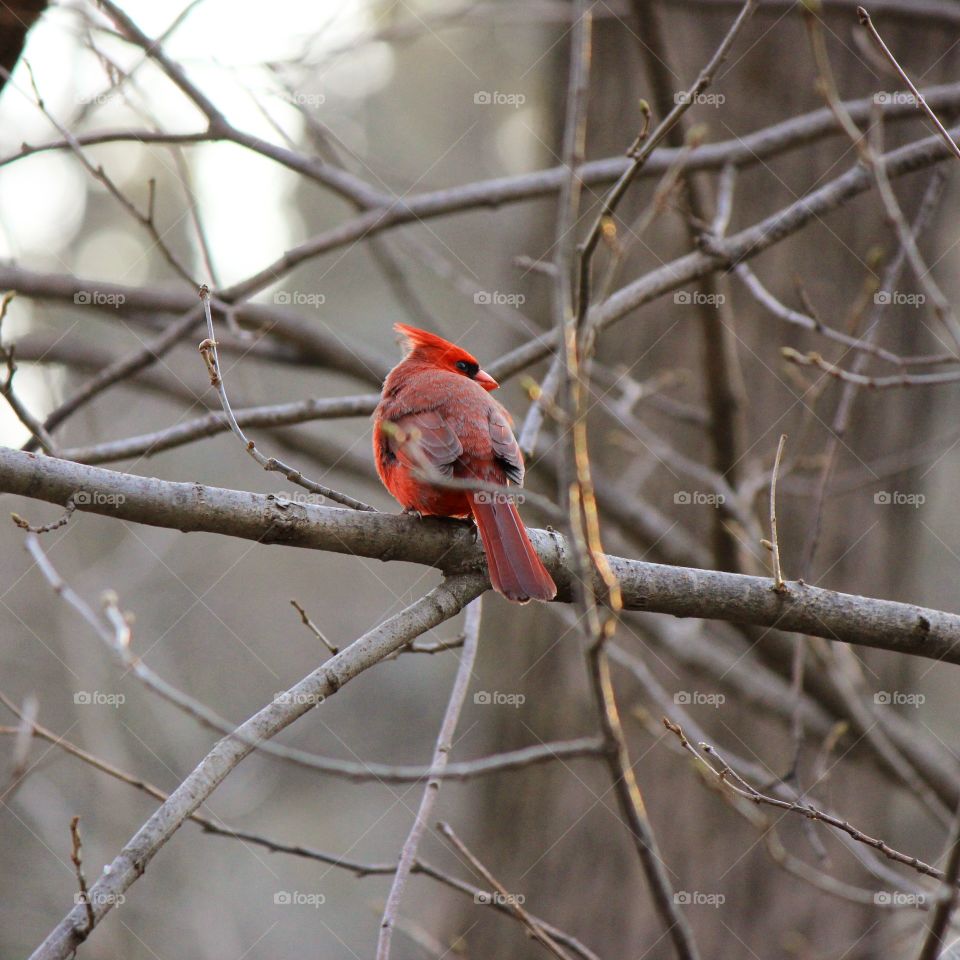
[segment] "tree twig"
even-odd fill
[[[81,850],[82,844],[79,829],[80,816],[75,816],[71,819],[70,830],[72,843],[71,860],[74,866],[79,889],[78,902],[83,904],[86,909],[86,924],[85,934],[89,934],[93,929],[96,923],[85,876],[83,871]]]
[[[405,887],[416,859],[420,842],[426,830],[440,790],[441,780],[432,776],[427,782],[412,826],[403,846],[381,921],[375,960],[388,960],[393,932],[399,918],[399,911]],[[469,685],[478,648],[482,598],[477,598],[466,609],[464,630],[465,642],[434,751],[431,766],[435,770],[444,770],[453,746],[453,738]]]
[[[771,477],[769,517],[770,519],[771,539],[770,545],[773,563],[774,585],[774,590],[782,594],[786,589],[786,585],[782,575],[780,559],[778,530],[776,512],[776,486],[787,435],[782,433],[779,440]]]
[[[217,354],[217,346],[210,307],[210,290],[205,284],[199,289],[207,326],[208,335],[199,348],[207,366],[212,386],[217,390],[225,416],[233,432],[243,444],[246,451],[265,471],[281,473],[291,482],[313,493],[327,498],[355,510],[374,512],[375,508],[356,499],[305,477],[299,470],[274,457],[268,458],[261,453],[253,441],[246,436],[229,403]]]
[[[925,112],[955,156],[960,160],[960,149],[937,116],[927,103],[922,94],[901,66],[882,38],[874,24],[867,10],[862,6],[857,6],[857,14],[861,25],[865,27],[871,38],[908,87],[915,98],[917,107]]]
[[[438,827],[440,832],[469,864],[492,888],[495,893],[514,915],[523,923],[533,938],[543,945],[548,951],[560,960],[570,960],[569,955],[555,940],[525,909],[517,895],[511,893],[493,875],[489,870],[469,849],[457,835],[447,822],[439,822]]]
[[[676,736],[686,751],[728,789],[757,804],[764,804],[795,813],[814,821],[819,821],[845,833],[857,842],[870,846],[889,859],[936,879],[944,879],[945,873],[919,859],[894,849],[881,840],[870,836],[834,815],[807,804],[796,801],[792,802],[769,796],[758,790],[741,777],[727,762],[722,759],[714,747],[706,743],[699,743],[700,749],[717,760],[719,766],[715,767],[707,761],[686,737],[680,725],[664,716],[663,725]]]

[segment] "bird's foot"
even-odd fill
[[[449,522],[465,528],[471,532],[474,540],[476,540],[478,535],[478,529],[474,521],[471,517],[449,517],[445,519]]]
[[[419,519],[423,519],[423,515],[420,511],[413,508],[405,507],[402,511],[402,515],[410,516]]]

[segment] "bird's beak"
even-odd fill
[[[481,369],[474,377],[475,382],[482,386],[488,392],[498,389],[499,385],[494,379]]]

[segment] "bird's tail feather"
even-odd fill
[[[471,506],[486,553],[491,583],[495,589],[509,599],[518,602],[534,599],[546,601],[555,598],[557,591],[556,585],[534,549],[514,503],[510,501],[477,502],[476,496]]]

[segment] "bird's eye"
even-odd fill
[[[474,377],[479,370],[478,364],[464,360],[460,360],[455,363],[455,367],[460,371],[470,377]]]

